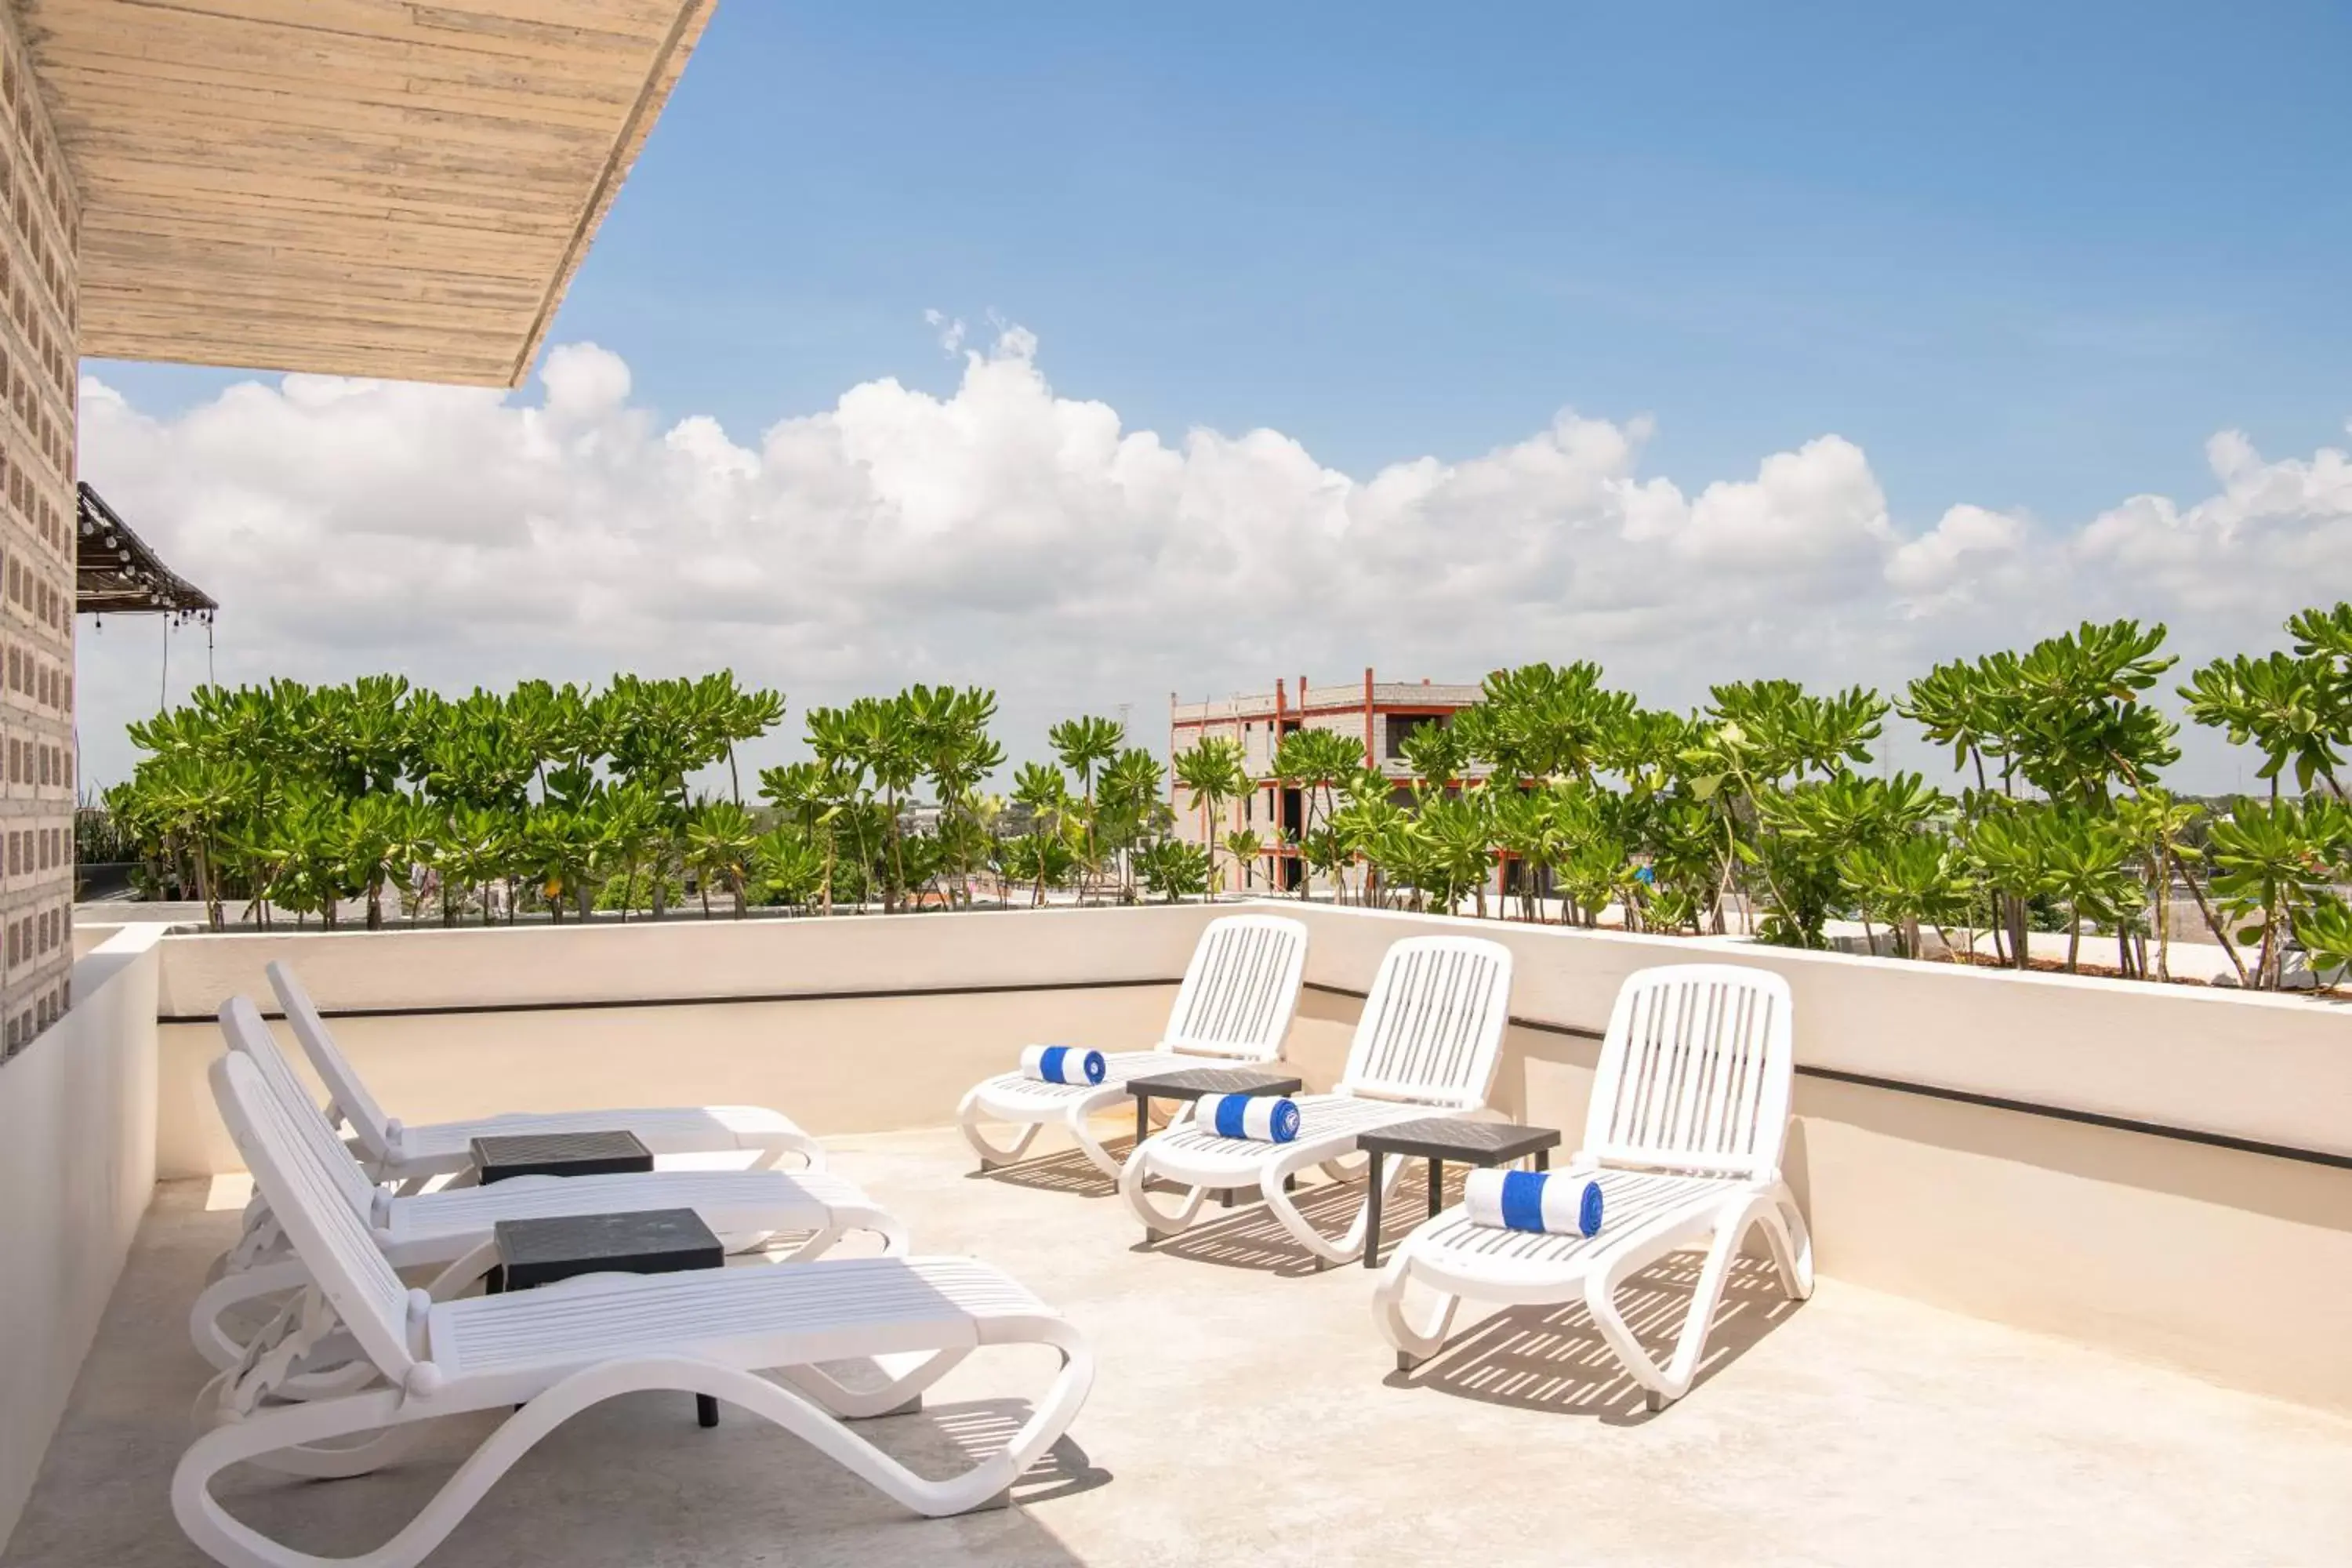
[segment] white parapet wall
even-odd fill
[[[1296,910],[1313,932],[1298,1049],[1332,1070],[1381,951],[1399,936],[1439,928],[1498,940],[1515,952],[1514,1019],[1496,1096],[1515,1116],[1566,1129],[1576,1142],[1611,1003],[1624,976],[1651,964],[1694,961],[1745,963],[1786,975],[1794,994],[1799,1074],[1788,1171],[1811,1221],[1820,1268],[1831,1276],[2154,1360],[2298,1401],[2352,1410],[2352,1340],[2342,1330],[2352,1287],[2352,1007],[2321,999],[1990,970],[1517,924],[1308,906]]]
[[[54,1025],[0,1067],[0,1542],[5,1542],[29,1491],[150,1199],[155,1179],[157,944],[164,926],[125,926],[78,962],[72,973],[73,1006]]]
[[[416,1123],[528,1109],[562,1110],[636,1103],[757,1103],[780,1107],[819,1135],[944,1124],[969,1084],[1014,1063],[1021,1046],[1051,1037],[1154,1044],[1199,931],[1216,910],[1181,904],[1132,909],[737,921],[688,920],[589,926],[177,936],[164,944],[162,983],[159,1173],[172,1178],[234,1169],[236,1157],[210,1101],[205,1069],[221,1047],[213,1018],[226,997],[242,993],[275,1012],[263,966],[282,958],[294,967],[392,1112]]]
[[[1415,930],[1448,930],[1500,941],[1517,955],[1512,1011],[1520,1019],[1599,1034],[1622,981],[1640,967],[1682,962],[1731,962],[1770,969],[1789,979],[1796,1004],[1800,1065],[2352,1158],[2352,1002],[2005,970],[1538,925],[1306,905],[1292,909],[1311,926],[1307,982],[1361,990],[1389,942]]]
[[[1624,976],[1649,964],[1699,959],[1752,963],[1787,975],[1796,1000],[1800,1073],[1789,1173],[1812,1220],[1822,1268],[1832,1277],[2136,1354],[2304,1402],[2352,1410],[2352,1342],[2340,1332],[2341,1303],[2352,1298],[2352,1010],[2309,997],[2278,997],[1268,901],[1310,927],[1309,986],[1290,1050],[1313,1085],[1336,1076],[1359,1001],[1389,942],[1417,931],[1449,929],[1502,941],[1517,954],[1513,1026],[1496,1095],[1506,1112],[1576,1132],[1612,1000]],[[1217,910],[1187,907],[497,931],[173,937],[162,945],[158,1152],[165,1174],[225,1170],[233,1159],[204,1096],[203,1066],[219,1047],[209,1016],[236,990],[266,998],[262,963],[292,958],[396,1114],[416,1121],[509,1109],[695,1100],[773,1103],[823,1133],[943,1124],[962,1089],[1033,1039],[1149,1045],[1200,928]]]

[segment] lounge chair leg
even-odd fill
[[[1081,1103],[1074,1108],[1066,1123],[1072,1141],[1087,1161],[1098,1172],[1115,1181],[1120,1173],[1122,1162],[1111,1155],[1094,1134]]]
[[[1402,1373],[1412,1373],[1421,1363],[1421,1358],[1403,1351],[1397,1351],[1395,1354],[1396,1370]]]
[[[695,1397],[698,1426],[706,1429],[717,1427],[719,1421],[718,1401],[710,1395],[698,1394]]]
[[[1003,1146],[994,1143],[982,1130],[983,1111],[979,1102],[979,1090],[969,1093],[959,1108],[958,1118],[959,1130],[980,1161],[980,1169],[983,1172],[1016,1163],[1024,1155],[1042,1127],[1043,1122],[1032,1121],[1024,1123],[1012,1143]]]

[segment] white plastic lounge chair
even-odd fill
[[[749,1152],[754,1169],[772,1168],[786,1153],[799,1155],[806,1170],[822,1170],[825,1156],[816,1140],[777,1111],[757,1107],[719,1106],[507,1114],[483,1119],[412,1127],[387,1116],[336,1043],[310,996],[283,961],[266,965],[268,979],[302,1049],[328,1089],[331,1119],[349,1123],[363,1161],[379,1179],[417,1187],[438,1174],[468,1179],[471,1139],[483,1136],[627,1130],[658,1157]]]
[[[1315,1164],[1336,1179],[1349,1173],[1340,1162],[1355,1151],[1358,1135],[1384,1125],[1437,1114],[1469,1114],[1485,1109],[1507,1019],[1513,959],[1507,948],[1486,939],[1434,935],[1400,940],[1385,952],[1357,1026],[1341,1079],[1330,1093],[1297,1096],[1303,1125],[1297,1139],[1283,1144],[1223,1137],[1185,1115],[1136,1148],[1121,1173],[1120,1189],[1153,1237],[1177,1233],[1192,1225],[1209,1192],[1257,1186],[1268,1209],[1295,1240],[1323,1262],[1345,1261],[1361,1252],[1367,1220],[1362,1209],[1339,1239],[1327,1238],[1302,1215],[1286,1187],[1287,1177]],[[1147,1189],[1153,1178],[1171,1179],[1190,1188],[1173,1214],[1161,1210]],[[1383,1181],[1391,1186],[1409,1162],[1389,1162]]]
[[[720,1238],[748,1242],[780,1233],[808,1233],[781,1261],[797,1261],[821,1255],[850,1231],[878,1235],[887,1256],[906,1252],[905,1227],[851,1182],[822,1173],[766,1171],[678,1171],[568,1177],[517,1178],[497,1184],[403,1195],[376,1187],[321,1113],[251,1002],[238,995],[224,1005],[219,1019],[229,1047],[253,1060],[268,1088],[334,1177],[336,1190],[396,1269],[432,1268],[441,1270],[427,1288],[436,1300],[460,1294],[494,1265],[497,1220],[691,1208]],[[243,1235],[218,1266],[190,1311],[191,1336],[199,1352],[218,1369],[236,1365],[246,1349],[224,1326],[224,1317],[247,1302],[273,1297],[310,1282],[304,1264],[292,1251],[278,1217],[257,1194],[247,1208]]]
[[[1792,1300],[1811,1296],[1813,1280],[1809,1231],[1780,1169],[1789,1119],[1793,1066],[1791,1002],[1786,981],[1772,973],[1728,964],[1654,967],[1629,977],[1616,998],[1596,1074],[1582,1147],[1560,1173],[1597,1178],[1604,1197],[1602,1226],[1595,1236],[1535,1234],[1472,1225],[1459,1205],[1423,1225],[1396,1249],[1375,1290],[1375,1315],[1405,1368],[1440,1350],[1463,1298],[1505,1305],[1571,1301],[1580,1295],[1601,1335],[1657,1409],[1689,1391],[1735,1255],[1750,1226],[1761,1226],[1783,1288]],[[1706,1257],[1674,1352],[1662,1368],[1643,1350],[1614,1300],[1620,1285],[1669,1252],[1704,1244]],[[1437,1292],[1435,1309],[1417,1322],[1406,1309],[1408,1285]]]
[[[711,1395],[775,1422],[907,1508],[933,1517],[968,1510],[1003,1493],[1066,1428],[1091,1386],[1092,1352],[1073,1325],[993,1268],[962,1258],[858,1258],[649,1276],[592,1276],[541,1289],[438,1302],[405,1287],[342,1196],[336,1177],[241,1051],[215,1061],[212,1079],[235,1141],[314,1279],[207,1394],[211,1427],[183,1456],[172,1483],[174,1516],[197,1547],[230,1568],[320,1568],[327,1563],[410,1568],[444,1541],[503,1473],[564,1420],[617,1394],[671,1389]],[[291,1475],[328,1478],[368,1474],[404,1453],[427,1421],[514,1407],[415,1518],[384,1544],[362,1556],[327,1560],[292,1549],[230,1516],[209,1491],[219,1472],[246,1460]],[[950,1479],[924,1479],[854,1433],[844,1420],[900,1407],[979,1347],[1041,1343],[1058,1351],[1062,1363],[1045,1397],[1003,1448]],[[352,1393],[289,1404],[278,1397],[280,1384],[329,1341],[348,1343],[369,1380]],[[850,1357],[911,1366],[882,1389],[852,1394],[815,1365]]]
[[[1087,1158],[1106,1175],[1118,1176],[1120,1166],[1091,1131],[1088,1120],[1128,1099],[1127,1080],[1156,1072],[1262,1062],[1279,1058],[1294,1015],[1309,938],[1304,923],[1286,917],[1251,914],[1218,917],[1202,931],[1175,1000],[1166,1034],[1154,1049],[1106,1054],[1106,1078],[1100,1085],[1046,1083],[1013,1071],[986,1079],[968,1092],[959,1110],[959,1125],[984,1168],[1020,1160],[1044,1124],[1060,1121]],[[992,1143],[981,1126],[984,1121],[1022,1124],[1024,1129],[1009,1147]]]

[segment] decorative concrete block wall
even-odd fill
[[[16,1052],[63,1013],[69,1000],[77,764],[73,720],[76,565],[77,264],[80,206],[10,6],[0,9],[0,1052]]]

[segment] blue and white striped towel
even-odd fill
[[[1465,1181],[1464,1203],[1466,1217],[1475,1225],[1518,1231],[1591,1237],[1601,1227],[1603,1205],[1601,1184],[1586,1176],[1515,1170],[1481,1169],[1471,1172]]]
[[[1105,1057],[1099,1050],[1057,1046],[1031,1046],[1024,1048],[1020,1068],[1024,1076],[1045,1082],[1070,1085],[1097,1085],[1102,1082],[1108,1070]]]
[[[1301,1114],[1297,1104],[1288,1098],[1232,1094],[1201,1098],[1195,1113],[1197,1123],[1223,1137],[1281,1143],[1296,1140],[1301,1126]]]

